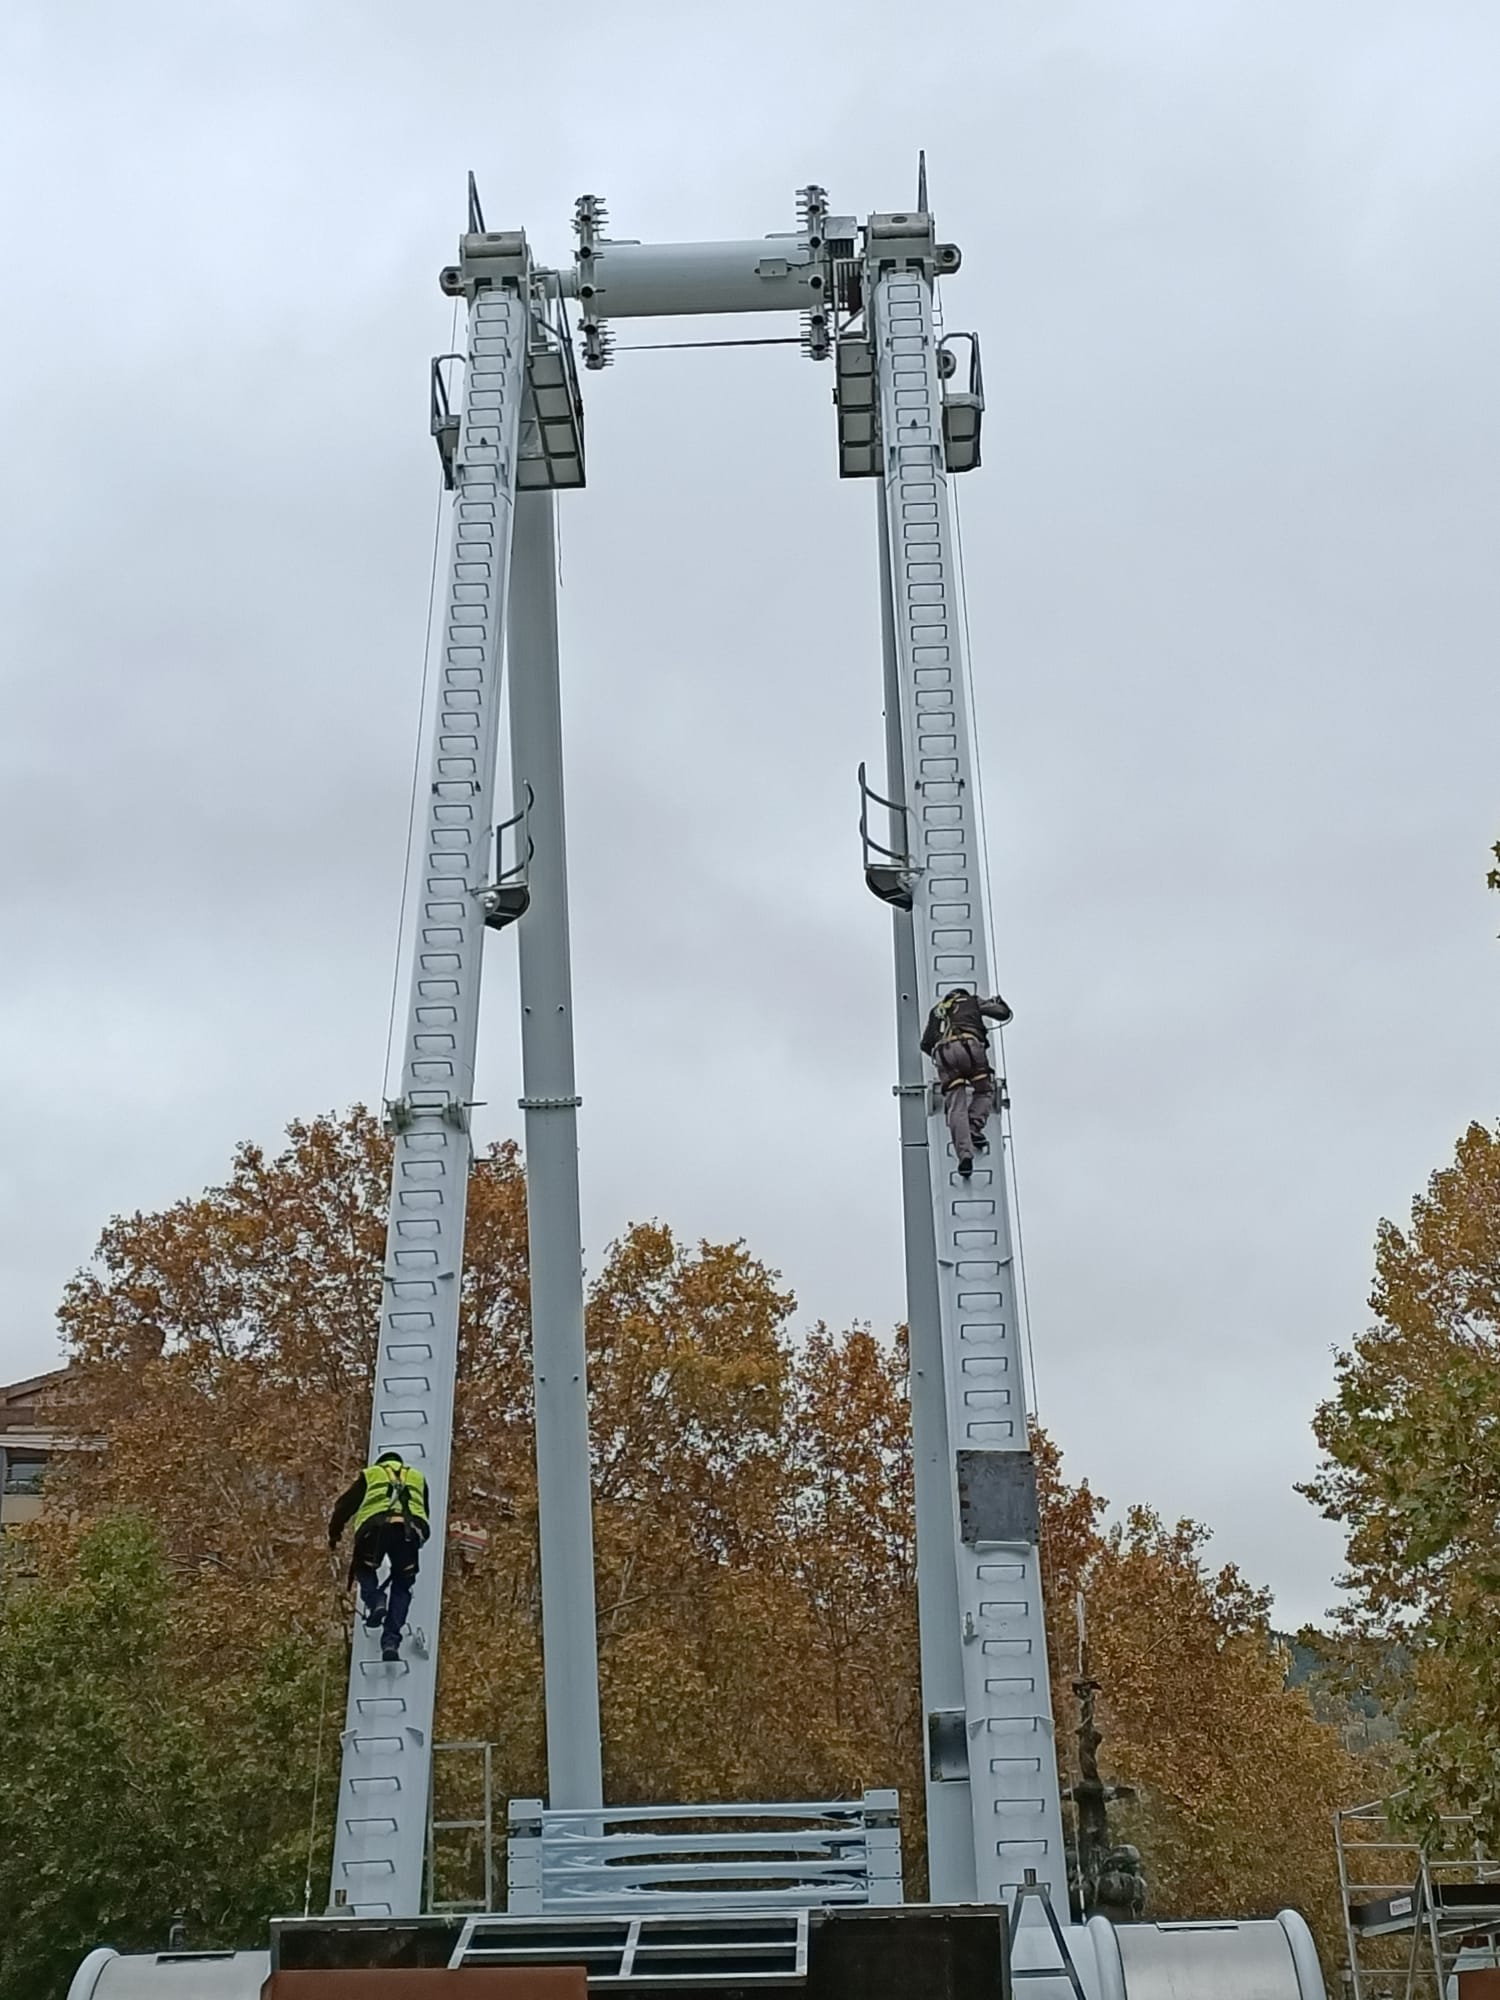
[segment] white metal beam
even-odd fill
[[[455,464],[452,541],[438,672],[431,687],[429,784],[423,807],[419,879],[409,905],[410,986],[404,1034],[401,1095],[392,1108],[395,1150],[368,1458],[393,1448],[427,1476],[431,1524],[400,1664],[382,1663],[378,1636],[355,1620],[338,1795],[330,1902],[346,1914],[415,1915],[421,1906],[450,1466],[484,916],[479,897],[489,878],[502,656],[528,316],[521,292],[503,286],[480,291],[470,307],[463,410]]]
[[[960,1178],[940,1106],[929,1112],[928,1142],[950,1441],[958,1490],[968,1483],[976,1504],[998,1493],[1020,1496],[1021,1506],[973,1504],[954,1539],[977,1893],[984,1901],[1005,1899],[1033,1868],[1062,1914],[1069,1908],[1036,1530],[1022,1528],[1030,1467],[1010,1226],[998,1136],[970,1182]],[[921,1010],[954,984],[991,991],[954,529],[943,449],[942,410],[931,266],[922,262],[918,228],[931,239],[927,217],[899,217],[871,222],[865,285],[879,387],[883,474],[911,850],[916,864],[912,914]]]

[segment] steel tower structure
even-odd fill
[[[962,1180],[915,1042],[927,1007],[956,983],[986,991],[991,980],[950,479],[978,464],[982,399],[977,340],[940,333],[934,287],[961,262],[925,209],[925,174],[918,207],[856,219],[832,214],[821,188],[801,191],[797,232],[750,242],[650,245],[609,239],[601,203],[580,199],[572,269],[538,268],[521,231],[488,231],[471,190],[469,226],[442,285],[468,309],[461,399],[435,364],[434,428],[454,502],[441,657],[433,688],[420,876],[412,910],[402,1092],[390,1107],[395,1156],[370,1455],[395,1447],[428,1473],[434,1531],[403,1663],[382,1665],[373,1639],[357,1629],[350,1674],[330,1899],[349,1913],[398,1914],[419,1908],[436,1671],[481,951],[485,930],[518,917],[529,1186],[550,1792],[554,1808],[600,1804],[598,1725],[552,528],[553,491],[583,484],[582,414],[564,301],[574,301],[586,366],[607,365],[614,319],[784,310],[799,314],[805,353],[834,363],[840,473],[876,482],[891,839],[866,845],[867,881],[894,909],[904,1207],[913,1361],[923,1673],[934,1898],[999,1900],[1032,1870],[1064,1912],[1067,1896],[1008,1210],[998,1145],[970,1181]],[[513,806],[522,852],[509,869],[493,845],[500,669],[509,658]]]
[[[631,1833],[642,1818],[691,1823],[730,1807],[606,1808],[601,1783],[555,578],[554,496],[584,483],[583,425],[569,302],[587,368],[608,365],[614,319],[795,311],[805,354],[834,364],[839,473],[874,483],[886,738],[885,793],[861,783],[866,883],[892,911],[931,1894],[936,1904],[1008,1904],[1008,1978],[1040,1981],[1039,2000],[1326,2000],[1311,1935],[1296,1912],[1257,1922],[1071,1926],[1047,1668],[1035,1474],[1029,1445],[1010,1225],[999,1140],[969,1180],[961,1177],[917,1043],[928,1008],[955,984],[984,991],[992,981],[952,479],[978,465],[983,398],[977,339],[941,331],[935,287],[961,258],[936,236],[922,171],[912,210],[837,217],[817,186],[801,191],[797,231],[753,241],[655,245],[611,240],[598,199],[580,199],[571,267],[538,267],[522,232],[487,229],[471,181],[468,226],[441,285],[467,309],[464,352],[434,362],[432,424],[453,504],[448,569],[426,732],[427,778],[404,948],[411,965],[400,1088],[387,1110],[395,1143],[369,1453],[395,1448],[427,1473],[433,1530],[400,1663],[385,1663],[359,1623],[351,1652],[328,1919],[274,1924],[271,1959],[299,1929],[303,1965],[378,1964],[422,1908],[482,949],[486,930],[518,926],[550,1801],[513,1802],[509,1910],[456,1923],[449,1967],[579,1960],[579,1929],[548,1930],[547,1823],[562,1842],[560,1903],[604,1909],[679,1908],[655,1891],[691,1872],[679,1838]],[[752,1982],[786,1983],[768,1958],[747,1975],[744,1955],[784,1949],[745,1927],[746,1878],[779,1877],[764,1906],[791,1912],[792,1983],[805,1984],[811,1906],[849,1898],[854,1841],[870,1906],[901,1901],[894,1793],[875,1792],[861,1830],[813,1840],[811,1861],[767,1862],[787,1836],[709,1837],[757,1859],[723,1866],[686,1927],[669,1917],[654,1961],[634,1917],[615,1984],[685,1978],[683,1953],[723,1948]],[[254,2000],[267,1968],[261,1953],[121,1959],[104,1947],[81,1965],[69,2000],[106,2000],[166,1988],[188,2000]],[[495,824],[502,667],[509,678],[511,807]],[[860,1817],[847,1803],[747,1806],[769,1822]],[[992,1911],[886,1912],[920,1927],[960,1915],[1001,1947]],[[650,1850],[634,1877],[612,1864]]]

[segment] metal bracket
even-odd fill
[[[584,1100],[579,1096],[574,1096],[556,1096],[522,1097],[517,1100],[518,1107],[525,1111],[570,1108],[579,1108]]]
[[[479,290],[508,285],[526,295],[530,287],[531,261],[524,230],[490,231],[486,228],[474,176],[469,173],[467,229],[459,244],[459,263],[445,267],[439,274],[440,288],[446,296],[472,299]]]
[[[915,264],[932,275],[957,271],[961,262],[961,254],[955,244],[936,244],[933,217],[926,211],[871,214],[865,228],[866,255],[873,270]]]
[[[935,1782],[952,1782],[967,1781],[970,1776],[966,1711],[961,1708],[932,1710],[928,1715],[928,1761],[930,1778]]]
[[[414,1114],[408,1098],[402,1096],[392,1099],[385,1100],[383,1126],[387,1136],[394,1136],[411,1128],[414,1121]]]
[[[821,268],[808,282],[814,303],[800,315],[802,351],[811,360],[825,360],[832,351],[832,313],[835,303],[830,294],[825,273]],[[811,261],[827,264],[824,255],[829,209],[827,191],[819,185],[810,184],[797,192],[799,235]]]
[[[927,1113],[932,1116],[943,1108],[943,1093],[937,1082],[925,1081],[918,1083],[892,1085],[892,1094],[899,1098],[909,1097],[925,1099]]]
[[[481,290],[508,287],[525,294],[530,282],[530,255],[523,230],[468,233],[460,240],[458,264],[444,267],[439,276],[440,288],[446,296],[472,298]]]
[[[585,369],[598,371],[609,365],[612,357],[613,332],[594,315],[591,304],[595,294],[593,274],[596,247],[605,240],[603,233],[608,224],[607,206],[601,197],[583,194],[575,202],[574,229],[578,238],[577,267],[577,294],[582,310],[580,325]]]

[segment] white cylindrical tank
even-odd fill
[[[1086,1927],[1096,1987],[1091,1986],[1091,2000],[1327,2000],[1313,1938],[1304,1920],[1295,1911],[1284,1911],[1272,1920],[1114,1925],[1096,1916]],[[1080,1976],[1089,1984],[1088,1973],[1080,1966]]]
[[[258,2000],[269,1973],[269,1952],[216,1952],[119,1955],[106,1947],[90,1953],[73,1978],[67,2000]]]

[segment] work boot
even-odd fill
[[[383,1663],[400,1663],[400,1644],[399,1639],[387,1637],[383,1640],[381,1648],[381,1659]]]
[[[363,1611],[363,1619],[367,1629],[378,1630],[383,1625],[387,1611],[387,1595],[382,1590],[375,1599],[365,1605]]]
[[[961,1159],[958,1164],[958,1174],[965,1179],[971,1178],[974,1170],[974,1161],[972,1157]]]
[[[979,1153],[986,1153],[990,1150],[987,1135],[977,1134],[974,1138],[975,1149]]]

